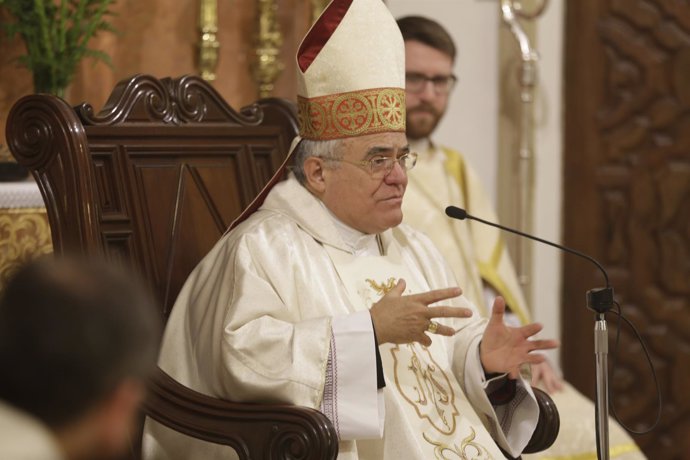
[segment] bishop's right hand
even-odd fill
[[[432,333],[445,336],[451,336],[456,333],[453,328],[433,322],[433,318],[467,318],[472,316],[472,310],[467,308],[444,306],[429,307],[429,305],[440,301],[457,297],[462,293],[461,289],[456,287],[429,291],[423,293],[410,295],[402,295],[407,285],[402,278],[392,289],[370,308],[370,312],[378,344],[389,343],[402,344],[414,342],[418,342],[428,347],[433,342],[428,334]]]

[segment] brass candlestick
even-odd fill
[[[258,15],[257,13],[258,25],[256,39],[256,60],[253,67],[253,74],[259,88],[259,97],[268,97],[273,89],[275,81],[282,71],[284,67],[279,58],[280,51],[283,41],[276,15],[277,8],[277,4],[276,0],[258,0]]]
[[[217,65],[220,45],[216,36],[218,30],[217,25],[218,21],[217,6],[217,0],[201,0],[200,9],[200,18],[199,23],[201,34],[199,48],[199,69],[203,80],[212,81],[217,77],[215,72]]]

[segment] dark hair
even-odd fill
[[[401,31],[404,41],[415,40],[440,51],[450,57],[454,62],[456,55],[456,47],[453,40],[447,30],[437,22],[428,18],[420,16],[408,16],[397,19],[397,23]]]
[[[96,403],[106,398],[122,380],[131,377],[144,380],[154,367],[160,335],[161,319],[148,292],[118,268],[98,260],[67,257],[56,258],[48,256],[23,266],[9,281],[0,301],[0,399],[35,416],[54,429],[77,419]]]

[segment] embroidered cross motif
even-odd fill
[[[386,294],[393,289],[396,283],[396,279],[394,277],[390,277],[386,282],[378,283],[374,280],[368,278],[365,280],[370,287],[378,294],[382,296]]]

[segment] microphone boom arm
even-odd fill
[[[565,251],[584,258],[595,264],[603,274],[605,281],[606,288],[610,287],[608,275],[602,265],[596,260],[590,256],[578,251],[523,232],[519,230],[507,227],[497,223],[487,221],[481,218],[469,214],[463,209],[453,206],[448,206],[446,209],[446,213],[449,217],[461,220],[468,219],[474,220],[500,229],[512,233],[517,234],[526,238],[534,240]]]

